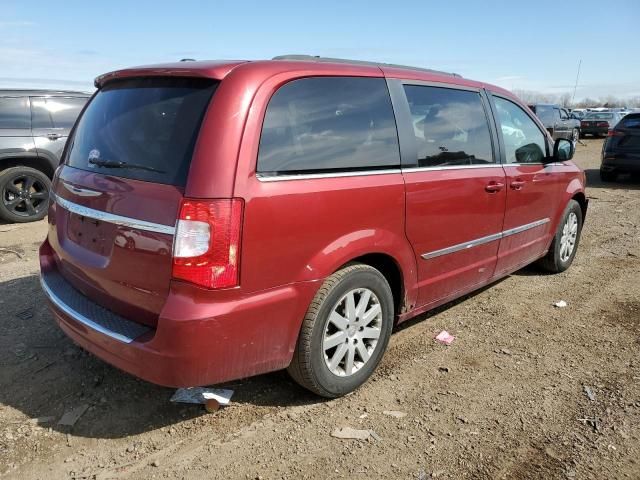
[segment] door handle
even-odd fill
[[[504,184],[499,182],[491,181],[490,183],[485,186],[485,190],[489,193],[495,193],[502,190],[504,188]]]
[[[50,133],[46,135],[49,140],[56,140],[62,137],[60,136],[62,135],[55,133]]]
[[[515,180],[510,183],[510,188],[514,190],[518,190],[522,189],[525,184],[525,182],[521,180]]]

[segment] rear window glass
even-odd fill
[[[31,97],[32,119],[32,128],[64,128],[68,129],[72,127],[81,110],[88,100],[88,98],[78,97],[61,98],[55,97],[48,98],[38,97]]]
[[[385,80],[381,78],[323,77],[296,80],[286,84],[275,93],[268,104],[261,136],[257,171],[267,175],[361,170],[370,169],[398,168],[400,163],[396,126],[391,103]]]
[[[586,119],[607,120],[613,119],[613,114],[609,113],[591,113],[586,116]]]
[[[554,108],[551,106],[537,105],[539,106],[535,106],[534,112],[538,118],[544,122],[549,122],[554,120]]]
[[[427,86],[404,85],[404,87],[411,114],[417,147],[417,165],[422,167],[449,166],[487,164],[494,162],[489,126],[481,98],[478,92]]]
[[[620,123],[619,125],[624,128],[640,129],[640,116],[628,116],[624,118],[623,118]]]
[[[176,78],[135,79],[110,83],[96,94],[79,121],[71,142],[66,163],[73,167],[131,179],[181,186],[185,185],[194,147],[203,117],[218,82],[210,79]]]
[[[5,129],[27,129],[31,128],[30,123],[30,119],[28,105],[26,97],[4,97],[0,99],[0,128]]]

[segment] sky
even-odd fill
[[[288,53],[307,54],[404,64],[455,72],[472,79],[499,85],[506,88],[559,94],[573,91],[579,60],[583,60],[575,100],[589,97],[598,99],[611,95],[622,97],[640,96],[640,53],[638,49],[638,32],[640,28],[640,0],[618,0],[614,2],[554,0],[456,1],[403,0],[397,1],[326,0],[313,2],[265,0],[219,1],[111,0],[107,2],[76,1],[0,0],[0,88],[47,88],[92,90],[93,79],[100,74],[120,68],[178,60],[182,58],[209,59],[265,59]]]

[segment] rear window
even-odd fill
[[[609,113],[590,113],[592,114],[588,114],[585,118],[588,120],[608,120],[613,119],[613,114]]]
[[[399,168],[400,162],[396,125],[391,103],[385,80],[381,78],[331,77],[298,79],[286,84],[275,93],[268,104],[261,136],[257,171],[265,175],[348,171],[393,168]]]
[[[134,79],[109,83],[96,94],[79,121],[71,142],[66,162],[70,166],[86,170],[132,179],[173,185],[181,187],[185,185],[194,147],[206,109],[219,82],[208,79],[182,78],[173,77]]]
[[[534,110],[533,110],[537,117],[544,122],[552,122],[554,119],[554,110],[553,106],[536,105]]]
[[[623,128],[636,129],[640,129],[640,115],[636,116],[632,116],[628,115],[622,119],[619,125],[619,126]]]
[[[47,98],[41,97],[31,97],[32,121],[32,128],[64,128],[68,129],[72,127],[81,110],[89,99],[82,97],[51,97]]]
[[[0,99],[0,129],[31,129],[27,97],[4,97]]]

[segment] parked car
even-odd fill
[[[610,182],[615,181],[619,173],[629,173],[636,176],[640,176],[640,113],[629,113],[612,129],[608,131],[607,137],[603,145],[601,160],[600,175],[602,181]]]
[[[581,120],[580,125],[582,135],[602,136],[607,134],[610,129],[615,127],[622,117],[621,113],[615,112],[592,112],[588,114]]]
[[[528,106],[542,122],[545,127],[549,132],[554,140],[560,138],[565,138],[577,142],[580,136],[580,121],[569,114],[568,110],[557,105],[551,104],[534,104]]]
[[[0,90],[0,220],[11,222],[27,222],[41,219],[46,215],[51,181],[55,169],[58,165],[63,148],[70,129],[79,113],[90,96],[86,93],[63,91],[31,90]]]
[[[450,74],[406,67],[310,57],[281,57],[268,61],[189,62],[124,69],[98,77],[97,92],[75,125],[53,184],[48,236],[40,250],[41,282],[57,323],[77,344],[117,367],[152,382],[170,387],[207,385],[286,368],[297,382],[319,395],[336,398],[363,384],[379,364],[394,325],[499,279],[534,261],[554,273],[567,269],[574,259],[587,206],[584,174],[571,160],[574,145],[564,138],[553,141],[527,106],[503,89]]]

